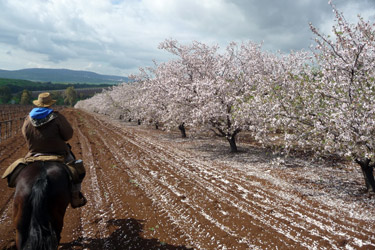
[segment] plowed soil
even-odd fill
[[[220,139],[211,137],[179,138],[179,134],[123,122],[79,110],[67,109],[62,112],[74,127],[74,137],[69,141],[77,158],[83,159],[88,172],[82,186],[89,203],[82,208],[67,210],[59,249],[344,249],[375,249],[375,198],[364,192],[363,178],[357,166],[339,163],[313,162],[300,158],[284,160],[259,147],[243,142],[239,144],[240,153],[229,153],[229,145]],[[11,219],[14,189],[8,188],[5,180],[0,180],[0,249],[12,249],[14,244],[15,232]],[[0,173],[4,171],[9,164],[26,154],[27,148],[21,135],[16,135],[0,145]]]

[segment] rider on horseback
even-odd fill
[[[68,165],[71,172],[77,171],[80,174],[78,178],[72,178],[72,194],[71,205],[73,208],[80,207],[86,204],[87,201],[80,191],[81,189],[81,183],[84,177],[85,173],[82,162],[81,160],[76,160],[70,149],[70,145],[65,142],[72,138],[73,130],[71,126],[64,116],[58,112],[51,109],[50,106],[57,102],[51,98],[50,93],[40,93],[37,100],[32,101],[37,107],[31,110],[23,125],[22,130],[23,136],[25,137],[29,151],[25,158],[32,156],[51,155],[56,155],[63,156],[65,164]]]

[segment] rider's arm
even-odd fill
[[[60,114],[58,114],[58,116],[56,119],[59,127],[60,133],[61,136],[64,141],[67,141],[72,138],[73,134],[73,130],[71,125],[70,124],[64,116]]]
[[[28,120],[29,119],[28,116],[25,118],[25,120],[22,127],[22,133],[24,137],[25,139],[26,137],[26,129],[29,123]]]

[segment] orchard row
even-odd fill
[[[232,151],[237,151],[236,135],[242,131],[249,131],[261,144],[270,145],[282,142],[282,148],[287,151],[294,148],[311,151],[317,154],[332,154],[350,158],[358,163],[364,172],[367,189],[375,190],[375,183],[372,171],[374,166],[375,136],[375,24],[360,18],[356,24],[349,24],[338,10],[332,6],[336,16],[336,21],[333,31],[334,36],[323,35],[311,24],[311,30],[316,37],[316,45],[310,52],[300,51],[287,54],[269,52],[262,50],[261,45],[250,42],[239,44],[233,42],[222,52],[218,46],[210,46],[199,42],[183,45],[173,40],[166,40],[159,47],[173,54],[175,59],[162,63],[156,63],[153,67],[141,69],[139,74],[134,76],[134,83],[116,86],[111,90],[96,95],[90,99],[77,103],[76,107],[102,113],[120,112],[124,117],[162,125],[168,128],[175,127],[196,129],[206,128],[227,139]]]

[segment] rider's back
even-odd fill
[[[27,156],[29,156],[38,153],[43,153],[63,155],[65,157],[69,154],[70,150],[66,143],[73,135],[73,130],[71,126],[64,116],[59,113],[55,111],[49,115],[49,119],[39,123],[34,119],[29,116],[26,118],[22,128],[22,132],[27,142],[29,151]]]

